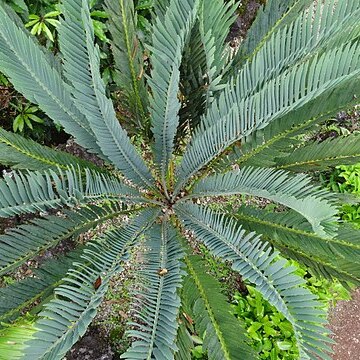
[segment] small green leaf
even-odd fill
[[[40,21],[38,20],[40,19],[35,19],[33,20],[32,20],[26,23],[25,26],[26,28],[32,26]]]
[[[287,341],[279,341],[276,343],[279,349],[285,351],[290,350],[292,348],[293,344],[291,342]]]
[[[50,18],[59,16],[62,13],[59,11],[51,11],[44,15],[44,18]]]
[[[41,23],[39,22],[37,22],[32,28],[30,32],[31,32],[32,35],[36,35],[40,27],[41,30]]]
[[[44,120],[35,115],[31,114],[27,114],[27,117],[33,121],[37,122],[38,123],[44,123]]]
[[[46,36],[50,39],[50,41],[54,42],[54,38],[49,28],[47,27],[45,23],[43,23],[43,28],[42,26],[44,33],[45,31]]]
[[[33,126],[29,118],[27,117],[29,116],[24,116],[23,118],[25,123],[29,128],[33,130]]]
[[[104,11],[100,11],[97,10],[93,11],[92,11],[90,15],[92,16],[90,17],[96,17],[100,18],[107,19],[109,18],[108,14]]]
[[[59,21],[55,19],[46,19],[46,23],[47,22],[54,26],[55,28],[59,26],[60,25],[60,21]]]

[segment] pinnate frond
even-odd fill
[[[242,194],[266,198],[286,206],[294,210],[306,218],[313,228],[315,232],[326,237],[333,236],[336,231],[337,214],[338,210],[329,200],[330,196],[329,192],[311,184],[311,178],[303,174],[294,175],[286,171],[267,168],[244,167],[239,170],[228,172],[224,174],[217,174],[206,178],[195,184],[193,191],[188,197],[218,196]]]
[[[193,340],[190,333],[187,328],[185,322],[180,321],[176,341],[176,345],[178,349],[176,353],[175,352],[174,360],[192,360],[191,355],[191,351],[194,347]]]
[[[268,241],[285,255],[295,259],[311,269],[316,275],[325,277],[329,279],[337,278],[344,282],[348,281],[358,284],[360,280],[360,241],[358,231],[350,226],[342,224],[339,226],[338,233],[333,239],[326,238],[314,233],[308,223],[300,216],[293,212],[281,212],[275,213],[247,206],[242,206],[236,214],[236,218],[246,230],[261,233]]]
[[[254,350],[249,345],[245,330],[241,325],[240,321],[232,314],[232,309],[225,296],[221,292],[221,288],[218,282],[207,273],[202,259],[198,256],[187,256],[185,260],[189,274],[184,282],[184,288],[182,292],[182,297],[187,307],[191,309],[193,318],[198,334],[204,338],[203,348],[207,353],[209,359],[237,360],[244,359],[250,360],[256,358]]]
[[[179,91],[180,67],[184,45],[194,23],[199,0],[185,0],[180,2],[172,0],[169,5],[163,18],[157,18],[153,27],[151,50],[152,52],[152,67],[151,76],[149,83],[152,93],[150,100],[152,129],[154,136],[154,154],[156,163],[159,168],[163,185],[166,190],[166,178],[167,170],[174,146],[174,141],[179,121],[178,113],[181,105],[178,96]]]
[[[148,238],[144,244],[144,260],[139,269],[140,287],[136,294],[139,303],[136,310],[136,321],[128,323],[134,327],[128,331],[128,335],[136,338],[129,349],[121,357],[127,359],[152,359],[163,360],[172,359],[177,348],[175,342],[178,327],[177,318],[180,305],[180,298],[177,292],[181,286],[182,264],[181,259],[184,255],[179,242],[177,230],[169,223],[167,219],[163,219],[162,224],[153,226],[147,234]]]
[[[64,58],[64,65],[65,75],[72,85],[72,93],[75,99],[75,103],[85,116],[91,128],[102,151],[122,173],[126,177],[141,186],[153,187],[153,178],[145,163],[131,143],[125,131],[120,125],[111,100],[107,98],[103,81],[100,74],[100,54],[99,49],[94,43],[94,33],[90,16],[88,0],[70,0],[63,3],[63,11],[65,18],[61,23],[59,30],[60,45]]]
[[[81,251],[78,249],[54,260],[48,260],[38,268],[32,269],[33,277],[29,277],[9,285],[3,288],[0,288],[0,320],[3,324],[6,321],[12,321],[19,316],[21,316],[21,311],[39,299],[44,300],[60,282],[72,265],[74,261],[78,260]]]
[[[358,77],[354,77],[344,81],[338,88],[326,92],[319,97],[316,101],[316,106],[304,106],[297,114],[296,124],[294,127],[294,115],[291,113],[282,118],[277,119],[264,128],[255,131],[244,139],[226,154],[219,159],[218,166],[219,170],[229,169],[235,164],[243,166],[275,167],[279,158],[286,156],[296,148],[302,144],[298,137],[305,133],[318,130],[317,126],[326,120],[336,115],[341,111],[345,111],[357,105],[358,101],[357,94],[360,94],[360,83]]]
[[[25,213],[32,213],[54,209],[66,206],[75,206],[81,204],[107,201],[115,201],[142,202],[139,192],[135,189],[124,184],[119,179],[87,169],[83,172],[69,166],[66,171],[59,170],[56,172],[51,170],[42,172],[15,172],[0,181],[0,190],[3,195],[0,199],[0,217],[7,217]]]
[[[284,121],[289,130],[291,126],[300,124],[308,120],[309,109],[317,115],[320,107],[325,106],[325,112],[332,108],[332,104],[320,102],[322,95],[328,95],[349,81],[355,82],[360,74],[360,43],[349,44],[336,48],[307,60],[295,67],[266,83],[254,94],[244,98],[241,93],[240,77],[239,76],[231,83],[226,88],[217,101],[213,103],[188,145],[181,163],[177,170],[178,180],[176,192],[199,170],[219,155],[227,148],[237,140],[246,138],[254,131],[265,127],[275,120]],[[342,57],[342,62],[337,62],[338,56]]]
[[[253,27],[264,37],[255,49],[255,46],[260,39],[250,30],[248,38],[243,44],[239,53],[243,50],[254,59],[241,66],[239,76],[242,78],[238,85],[243,97],[255,92],[267,82],[292,68],[296,68],[307,58],[317,56],[316,54],[350,44],[360,36],[360,25],[358,21],[360,10],[359,1],[320,2],[299,14],[299,8],[309,4],[313,1],[292,1],[267,1],[264,12],[260,10]],[[357,103],[356,99],[360,93],[358,77],[343,81],[337,88],[327,91],[318,97],[316,101],[304,106],[298,111],[279,118],[272,122],[264,129],[258,130],[243,139],[241,146],[236,146],[235,151],[230,153],[222,166],[236,162],[254,166],[274,166],[276,156],[286,156],[288,149],[282,147],[292,141],[291,137],[308,130],[316,124],[333,116],[342,110],[346,110]],[[274,21],[275,26],[269,30],[265,25]],[[275,22],[279,9],[282,18]],[[246,46],[250,46],[250,50],[245,50]]]
[[[29,224],[21,225],[14,229],[7,232],[0,236],[0,275],[4,274],[24,263],[25,261],[34,257],[43,251],[56,245],[61,241],[73,236],[75,236],[91,228],[104,221],[124,214],[123,206],[115,205],[102,207],[92,206],[83,208],[79,210],[63,210],[64,216],[56,216],[52,215],[39,219],[32,220]]]
[[[235,14],[238,4],[233,1],[226,2],[222,1],[201,0],[198,14],[198,19],[185,46],[181,68],[181,72],[182,94],[185,98],[184,105],[180,112],[180,124],[183,129],[188,123],[191,130],[195,128],[207,106],[212,102],[214,93],[224,86],[220,84],[228,56],[228,46],[226,39],[232,24],[236,19]]]
[[[0,164],[11,166],[12,169],[23,169],[39,171],[51,169],[56,170],[59,168],[66,170],[70,166],[93,169],[98,171],[102,171],[91,162],[78,158],[70,154],[41,145],[31,139],[27,139],[20,135],[6,131],[0,127]]]
[[[309,171],[320,171],[339,164],[345,165],[358,163],[360,160],[360,136],[357,134],[350,134],[352,135],[338,137],[334,139],[328,139],[322,142],[315,142],[307,143],[302,146],[297,148],[283,156],[275,159],[275,167],[283,169],[288,169],[292,171],[302,172]]]
[[[69,87],[63,80],[60,75],[57,68],[51,66],[46,55],[27,33],[18,27],[9,16],[6,9],[0,3],[0,67],[2,72],[8,76],[15,88],[34,104],[38,104],[41,109],[52,119],[63,126],[66,132],[74,136],[79,144],[89,150],[96,153],[101,156],[102,152],[96,142],[95,136],[86,119],[76,107],[72,99]]]
[[[145,87],[144,76],[141,76],[144,65],[143,56],[136,32],[136,19],[133,1],[121,0],[105,0],[106,11],[109,16],[109,30],[112,36],[112,51],[114,58],[116,74],[115,80],[117,85],[123,93],[130,111],[134,117],[133,122],[135,126],[146,127],[147,117],[148,95]]]
[[[287,265],[287,260],[279,259],[278,252],[274,251],[269,244],[254,233],[248,233],[243,230],[240,224],[220,213],[215,212],[207,208],[188,203],[176,206],[176,211],[184,223],[185,227],[193,231],[197,239],[205,244],[212,254],[232,263],[232,268],[241,274],[243,278],[255,284],[257,289],[269,303],[275,307],[292,323],[301,359],[315,359],[315,354],[324,359],[329,359],[325,352],[332,351],[325,343],[330,341],[326,335],[330,332],[322,325],[326,323],[324,310],[320,309],[321,305],[310,291],[301,286],[305,282],[302,278],[294,274],[295,268]]]
[[[275,32],[271,28],[271,33],[266,35],[267,41],[261,42],[251,55],[252,61],[246,62],[240,71],[241,80],[240,85],[243,96],[255,91],[265,83],[278,76],[291,67],[299,66],[298,64],[324,50],[328,51],[334,48],[348,43],[355,39],[360,33],[360,26],[357,20],[360,14],[360,6],[357,0],[351,0],[343,2],[329,2],[313,4],[299,14],[295,9],[300,7],[299,1],[295,2],[288,12],[276,26],[282,27]],[[273,2],[266,7],[271,11],[275,7],[286,7],[286,2],[277,3]],[[271,16],[266,16],[267,21],[271,21]],[[247,40],[253,39],[251,33]],[[287,27],[281,22],[288,22]],[[263,65],[266,64],[266,72]],[[260,20],[261,15],[256,19]],[[262,31],[267,30],[266,26]]]
[[[281,1],[273,0],[268,0],[265,5],[261,6],[259,9],[252,25],[248,31],[245,40],[241,43],[238,51],[232,60],[232,65],[238,68],[243,64],[247,57],[254,53],[255,50],[263,45],[267,38],[280,29],[285,27],[290,24],[294,19],[294,14],[298,15],[300,11],[311,4],[313,0],[285,0]]]
[[[88,326],[96,314],[97,309],[107,290],[111,277],[123,270],[121,263],[128,257],[128,253],[138,240],[140,236],[154,220],[158,215],[158,210],[149,209],[143,211],[128,224],[122,227],[108,231],[95,240],[88,243],[79,262],[73,264],[73,268],[68,272],[61,285],[54,290],[55,296],[50,302],[45,305],[34,325],[37,330],[32,339],[27,342],[22,359],[30,360],[49,359],[62,359],[71,347],[85,332]],[[100,276],[101,282],[100,286],[95,288],[94,283]]]

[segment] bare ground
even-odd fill
[[[330,315],[330,327],[334,334],[333,339],[338,343],[333,347],[334,353],[331,359],[336,360],[360,360],[360,288],[353,292],[352,301],[339,301]]]

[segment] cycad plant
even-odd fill
[[[310,268],[317,275],[360,284],[360,249],[359,232],[340,223],[337,217],[337,197],[319,187],[304,171],[317,171],[338,163],[352,163],[360,159],[360,144],[358,134],[318,143],[304,141],[322,120],[355,104],[360,94],[360,4],[358,0],[323,0],[314,5],[312,0],[268,0],[238,50],[231,48],[226,41],[238,3],[220,0],[158,0],[154,2],[151,35],[145,47],[149,60],[143,56],[143,48],[136,34],[136,17],[132,0],[105,0],[113,42],[112,46],[122,107],[127,110],[117,116],[99,73],[99,49],[95,44],[88,0],[65,0],[62,5],[63,17],[58,29],[61,56],[47,53],[26,30],[5,3],[0,5],[0,70],[9,78],[16,89],[74,137],[77,143],[104,160],[104,168],[0,129],[0,161],[13,170],[0,181],[0,217],[32,213],[35,218],[0,236],[0,275],[12,272],[26,262],[70,237],[80,247],[57,260],[45,263],[30,277],[0,289],[0,322],[12,322],[34,303],[38,304],[35,322],[25,325],[21,322],[6,328],[7,337],[0,338],[0,359],[61,359],[85,332],[94,317],[112,278],[124,270],[124,264],[136,254],[137,283],[128,334],[133,343],[121,357],[128,359],[191,359],[189,325],[203,338],[208,359],[255,359],[240,322],[233,317],[216,281],[207,274],[203,258],[193,254],[194,241],[201,243],[220,261],[227,262],[289,320],[296,336],[300,359],[329,359],[330,348],[325,314],[315,296],[308,291],[285,258],[290,257]],[[245,200],[236,212],[214,210],[211,203],[230,195],[241,195]],[[140,152],[127,135],[118,118],[130,120],[148,142]],[[110,220],[108,228],[84,245],[77,239],[81,233]],[[258,197],[279,204],[272,213],[258,206]]]

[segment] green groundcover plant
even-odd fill
[[[105,1],[109,21],[118,87],[123,107],[121,118],[127,117],[143,136],[141,151],[134,145],[121,125],[99,73],[99,48],[95,44],[88,0],[67,0],[62,3],[58,29],[60,53],[55,56],[40,46],[5,3],[0,1],[0,71],[8,77],[16,89],[74,137],[77,143],[101,158],[106,165],[101,168],[63,152],[44,147],[19,135],[0,130],[0,162],[13,170],[0,181],[0,217],[34,213],[33,219],[0,236],[0,274],[7,274],[67,238],[77,239],[80,234],[106,221],[117,219],[113,226],[75,250],[34,270],[34,276],[0,289],[0,319],[3,324],[20,318],[20,322],[7,325],[0,340],[0,357],[7,359],[61,359],[85,332],[92,320],[113,276],[122,272],[127,261],[136,252],[137,281],[128,334],[133,343],[121,358],[134,359],[189,359],[193,345],[189,331],[192,327],[204,340],[203,346],[209,359],[252,359],[257,357],[215,280],[207,273],[201,256],[191,254],[196,241],[205,245],[210,253],[227,262],[288,320],[292,327],[301,359],[329,359],[330,343],[326,326],[326,313],[317,299],[304,285],[304,280],[283,257],[289,257],[310,268],[316,275],[360,284],[360,232],[338,222],[336,197],[315,183],[302,172],[323,169],[340,162],[353,163],[359,160],[360,143],[357,134],[317,143],[301,143],[302,135],[325,119],[355,104],[360,94],[360,1],[313,1],[305,0],[269,1],[260,11],[240,49],[232,49],[226,41],[237,5],[231,1],[195,0],[161,0],[153,2],[151,36],[144,50],[137,36],[133,1]],[[245,195],[248,200],[235,213],[215,211],[206,205],[228,195]],[[34,302],[38,310],[33,320],[25,323],[21,316]],[[256,205],[258,197],[280,205],[269,212]]]

